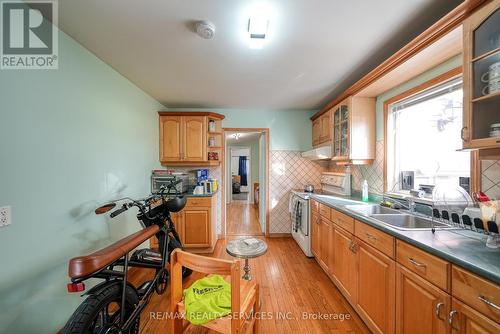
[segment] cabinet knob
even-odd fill
[[[468,132],[465,132],[469,129],[465,126],[463,128],[462,126],[461,133],[461,139],[464,141],[468,141]]]
[[[437,318],[441,320],[445,320],[446,319],[442,319],[440,315],[441,313],[441,309],[443,305],[444,307],[444,303],[440,302],[436,304],[436,308],[435,311]]]
[[[453,326],[453,324],[454,320],[453,322],[454,317],[458,314],[458,311],[454,310],[452,310],[449,314],[448,322],[452,329],[456,330],[460,329],[458,328]]]

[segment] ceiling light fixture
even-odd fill
[[[273,16],[274,11],[272,7],[269,3],[265,2],[261,2],[259,3],[253,3],[246,11],[247,18],[246,37],[248,41],[249,47],[255,49],[259,49],[263,47],[269,40],[270,20]]]
[[[241,135],[240,133],[237,133],[233,134],[233,136],[235,140],[239,140],[239,139]]]

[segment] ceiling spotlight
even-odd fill
[[[200,21],[196,23],[196,31],[199,36],[205,39],[211,39],[214,37],[215,33],[215,25],[212,23],[208,21]]]
[[[268,32],[269,20],[265,17],[260,16],[256,16],[248,19],[248,32],[250,40],[250,48],[262,48],[265,42],[266,37]]]

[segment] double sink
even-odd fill
[[[448,229],[453,228],[447,224],[411,214],[379,205],[358,205],[346,205],[344,208],[375,219],[391,227],[402,230],[428,230],[433,228],[440,229]]]

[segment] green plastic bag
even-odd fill
[[[227,315],[231,313],[231,288],[229,283],[225,281],[223,277],[219,275],[213,275],[195,281],[191,286],[183,291],[184,297],[185,313],[185,319],[191,323],[196,325],[200,325],[210,321]]]

